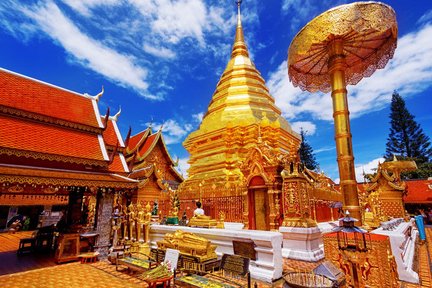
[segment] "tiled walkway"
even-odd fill
[[[114,276],[104,272],[89,265],[77,263],[62,264],[61,265],[8,275],[0,276],[0,287],[17,288],[56,288],[61,287],[68,288],[113,287],[111,288],[132,287],[130,288],[147,287],[142,285],[134,284],[119,277]]]
[[[94,287],[139,287],[148,287],[145,283],[131,275],[127,273],[116,271],[115,266],[103,261],[92,264],[86,264],[74,263],[59,265],[55,265],[54,261],[50,258],[37,255],[29,255],[17,256],[16,252],[20,238],[28,237],[31,233],[25,232],[13,234],[0,234],[0,275],[5,274],[10,274],[0,276],[0,287],[18,287],[22,288],[31,287],[75,287],[79,288]],[[421,281],[420,285],[408,283],[401,283],[401,288],[419,288],[432,287],[431,268],[430,255],[432,255],[432,228],[426,228],[428,243],[418,246],[418,270]],[[310,271],[321,263],[313,263],[290,260],[284,260],[284,272],[296,270]],[[282,287],[283,280],[279,280],[271,285],[263,283],[257,282],[258,287],[262,288],[273,287]],[[15,273],[18,271],[25,271],[27,272]],[[254,279],[251,284],[255,284]]]
[[[413,284],[409,283],[402,283],[402,288],[415,288],[420,287],[424,288],[428,287],[432,287],[431,265],[432,245],[432,228],[427,228],[426,231],[427,241],[424,245],[419,245],[418,250],[418,272],[420,279],[420,285]]]

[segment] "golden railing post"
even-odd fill
[[[345,71],[346,67],[345,56],[343,53],[343,40],[336,38],[329,44],[329,57],[328,68],[330,75],[332,89],[333,111],[337,157],[340,179],[340,186],[344,199],[344,210],[348,210],[353,217],[359,220],[358,225],[361,226],[361,215],[355,175],[354,160],[352,145],[352,137],[350,129],[350,123],[348,107],[347,93],[345,79]]]

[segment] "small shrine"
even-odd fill
[[[126,143],[125,155],[127,164],[131,171],[128,175],[130,178],[139,180],[137,193],[131,196],[132,203],[145,203],[149,202],[153,207],[156,206],[158,210],[153,213],[156,216],[160,214],[167,215],[170,211],[170,192],[177,189],[183,178],[176,170],[177,162],[172,159],[167,149],[162,132],[162,128],[154,133],[150,126],[136,135],[130,136],[130,131],[125,141]]]

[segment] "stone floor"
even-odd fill
[[[31,254],[18,256],[16,252],[20,238],[30,237],[31,232],[20,232],[15,234],[0,233],[0,276],[0,287],[18,287],[22,288],[31,287],[77,287],[81,288],[92,287],[147,287],[147,284],[128,273],[116,271],[115,266],[105,261],[101,261],[91,264],[70,263],[68,264],[56,265],[51,255],[46,256],[35,254]],[[428,241],[422,245],[418,245],[418,268],[421,281],[420,285],[405,283],[401,283],[402,288],[432,287],[431,267],[432,243],[432,227],[426,229]],[[310,271],[321,263],[313,263],[290,260],[284,260],[284,272],[301,270]],[[266,288],[269,287],[282,287],[283,280],[279,280],[271,285],[252,280],[252,284],[257,283],[258,287]]]

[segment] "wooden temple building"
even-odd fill
[[[169,206],[170,192],[178,189],[179,184],[183,181],[183,177],[176,171],[177,162],[173,161],[167,149],[162,132],[162,128],[154,133],[150,127],[133,136],[127,138],[127,146],[125,150],[126,159],[127,163],[131,170],[127,177],[134,179],[139,180],[138,189],[132,200],[135,203],[140,203],[143,205],[150,203],[152,208],[157,201],[159,212],[166,216],[169,211]]]
[[[125,145],[116,123],[120,113],[112,117],[99,115],[98,101],[103,92],[95,96],[78,93],[2,69],[0,69],[0,205],[3,212],[3,222],[10,207],[18,207],[18,211],[27,206],[42,207],[49,210],[56,205],[63,205],[59,209],[66,213],[68,225],[87,231],[91,230],[99,233],[98,247],[105,247],[109,245],[114,196],[133,194],[137,188],[138,181],[127,177],[129,170],[123,152]],[[38,221],[36,214],[36,219],[30,219],[33,223]]]
[[[190,218],[195,207],[194,202],[200,199],[207,214],[215,218],[224,217],[225,221],[244,222],[246,228],[264,230],[276,229],[285,222],[292,225],[300,219],[313,218],[319,221],[328,221],[335,217],[334,204],[342,200],[340,192],[334,189],[332,181],[323,175],[307,170],[300,162],[297,152],[301,141],[299,135],[293,131],[286,119],[282,116],[261,75],[250,58],[247,46],[245,42],[239,7],[235,37],[230,59],[217,85],[207,110],[198,129],[188,135],[183,145],[190,154],[188,178],[179,186],[180,212],[186,211]]]

